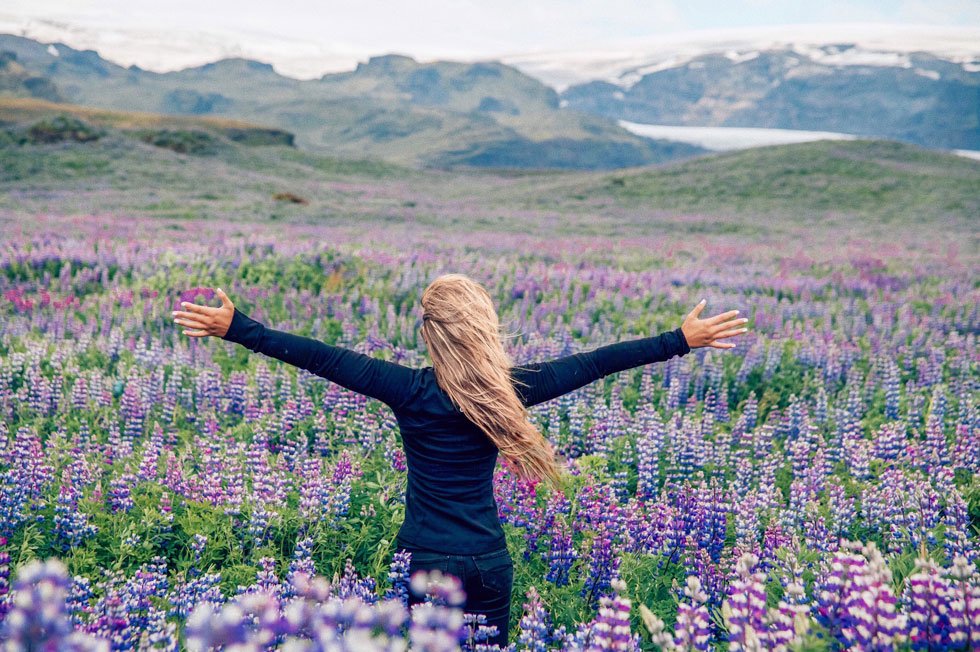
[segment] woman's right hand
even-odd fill
[[[185,327],[183,334],[193,337],[203,337],[210,336],[225,337],[233,319],[235,309],[234,305],[224,292],[219,287],[215,292],[222,302],[222,306],[218,307],[204,306],[182,301],[181,306],[186,310],[171,312],[176,324]]]
[[[702,300],[686,317],[682,325],[682,331],[691,349],[708,346],[715,348],[729,349],[735,347],[735,343],[723,343],[718,340],[739,335],[749,330],[741,326],[748,322],[748,318],[732,319],[740,313],[737,309],[704,319],[698,317],[706,304],[706,300]]]

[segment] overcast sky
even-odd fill
[[[291,57],[305,52],[312,57],[332,56],[352,61],[364,55],[397,52],[423,59],[492,57],[507,54],[620,46],[636,40],[696,30],[794,24],[879,23],[914,25],[980,26],[980,0],[647,0],[351,0],[344,2],[317,0],[4,0],[0,9],[0,31],[18,33],[45,41],[63,40],[74,47],[92,48],[126,65],[132,63],[156,69],[212,60],[231,41],[247,44],[247,54],[275,59],[277,53],[289,48]]]

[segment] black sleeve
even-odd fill
[[[379,400],[394,408],[400,407],[413,380],[414,372],[412,368],[368,356],[348,349],[327,344],[318,340],[268,328],[259,322],[248,317],[236,308],[228,331],[222,339],[238,343],[253,351],[261,353],[309,371],[351,390]]]
[[[656,336],[615,343],[586,352],[574,354],[551,361],[512,368],[511,375],[518,382],[513,384],[525,406],[530,406],[550,400],[574,390],[612,373],[655,362],[668,360],[676,355],[685,355],[691,350],[680,327]]]

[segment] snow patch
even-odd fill
[[[729,50],[724,53],[725,57],[736,64],[752,60],[756,58],[760,55],[760,51],[749,51],[741,54],[736,50]]]
[[[806,142],[818,140],[850,140],[860,137],[856,135],[833,132],[762,128],[720,127],[706,127],[645,124],[619,120],[618,124],[632,133],[649,138],[665,139],[698,145],[710,150],[719,151],[742,149],[770,145]]]
[[[682,58],[672,56],[667,59],[654,64],[641,66],[633,69],[627,70],[617,76],[605,79],[609,82],[624,88],[629,89],[640,80],[643,76],[657,72],[677,67],[688,61],[690,58],[680,59]],[[557,89],[560,91],[565,89]]]
[[[908,68],[912,66],[908,54],[899,52],[874,51],[855,48],[841,49],[837,47],[815,46],[804,44],[794,44],[793,50],[817,63],[828,65],[839,65],[878,66]]]
[[[621,101],[625,99],[625,94],[621,91],[617,91],[613,93],[613,98]]]
[[[914,71],[917,74],[928,78],[935,81],[940,79],[941,75],[938,71],[918,68],[915,68]]]
[[[47,49],[47,53],[55,57],[61,56],[54,44],[50,44]]]

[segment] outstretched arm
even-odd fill
[[[630,340],[607,345],[591,351],[575,354],[550,361],[512,368],[512,377],[519,382],[515,384],[518,395],[528,407],[547,401],[584,386],[610,374],[654,362],[667,360],[676,355],[683,355],[690,351],[680,328],[652,337]]]
[[[588,352],[575,354],[551,361],[512,368],[512,376],[517,382],[515,388],[524,405],[529,407],[565,394],[612,373],[655,362],[668,360],[676,355],[685,355],[693,348],[708,346],[715,348],[733,348],[735,344],[718,342],[718,340],[745,332],[748,328],[740,328],[748,319],[732,319],[739,311],[730,311],[705,320],[697,318],[705,304],[703,300],[687,316],[681,327],[656,336],[626,341],[604,346]]]
[[[346,348],[334,346],[318,340],[268,328],[247,316],[235,307],[219,288],[218,293],[224,303],[221,308],[183,304],[187,312],[175,312],[176,322],[189,328],[183,332],[190,336],[216,335],[226,340],[238,343],[255,352],[261,353],[309,371],[351,390],[379,400],[394,408],[402,404],[414,377],[414,370],[405,366],[377,359]]]

